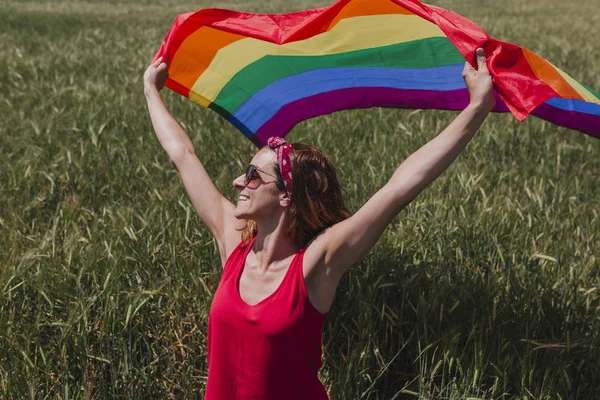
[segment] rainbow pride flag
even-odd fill
[[[168,63],[169,78],[165,86],[222,115],[258,146],[263,146],[271,136],[284,136],[301,120],[344,109],[378,107],[460,110],[468,106],[469,96],[461,74],[466,59],[474,63],[476,47],[481,47],[485,50],[497,100],[495,112],[512,112],[520,122],[531,114],[557,125],[574,129],[600,138],[600,94],[583,85],[547,61],[527,49],[491,38],[476,24],[452,12],[412,0],[341,0],[328,7],[286,14],[252,14],[220,9],[209,9],[178,15],[154,59],[162,56]]]

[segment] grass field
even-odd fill
[[[1,1],[0,5],[0,399],[130,399],[202,398],[206,381],[206,327],[211,298],[219,282],[220,264],[215,244],[196,216],[177,175],[152,132],[142,89],[142,73],[178,13],[214,6],[257,12],[283,12],[326,5],[326,1],[133,1]],[[600,399],[600,140],[531,118],[520,124],[510,115],[492,115],[455,164],[395,219],[374,250],[344,277],[325,328],[322,379],[334,399],[391,399],[395,398],[454,399]],[[350,209],[355,211],[389,178],[398,164],[447,125],[457,113],[449,112],[375,109],[336,113],[299,124],[288,137],[292,141],[306,141],[322,147],[336,163]],[[442,0],[435,3],[474,20],[495,37],[530,48],[593,89],[600,90],[600,15],[597,1]],[[219,116],[165,90],[163,98],[194,142],[200,158],[222,192],[234,200],[231,183],[251,158],[255,148]]]

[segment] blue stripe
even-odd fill
[[[568,99],[562,98],[554,97],[544,102],[547,104],[566,111],[572,111],[581,113],[585,113],[597,116],[600,116],[600,105],[598,104],[591,103],[576,99]]]
[[[246,125],[245,125],[232,115],[227,118],[228,123],[229,122],[236,128],[240,131],[249,139],[253,138],[251,137],[257,132],[255,131],[250,131]]]
[[[269,85],[257,92],[238,108],[232,116],[249,131],[255,132],[266,122],[270,119],[285,105],[303,98],[331,91],[349,88],[366,87],[385,87],[399,89],[433,90],[444,91],[466,88],[462,75],[464,64],[458,64],[443,67],[410,69],[388,68],[327,68],[310,71],[284,78]]]

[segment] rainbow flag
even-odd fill
[[[460,110],[468,105],[469,96],[461,74],[466,59],[474,63],[476,47],[481,47],[485,50],[497,100],[495,112],[512,112],[519,121],[532,114],[554,124],[578,130],[600,138],[600,94],[580,83],[547,61],[527,49],[491,38],[476,24],[452,12],[412,0],[341,0],[328,7],[286,14],[252,14],[220,9],[209,9],[178,15],[154,59],[162,56],[168,63],[169,78],[165,86],[222,115],[258,146],[264,145],[270,136],[283,136],[299,122],[308,118],[350,108],[387,107]]]

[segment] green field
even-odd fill
[[[326,5],[328,1],[195,1],[1,1],[0,6],[0,399],[202,399],[207,375],[206,349],[207,315],[221,272],[217,246],[195,214],[176,172],[154,135],[146,109],[142,81],[143,72],[178,13],[214,6],[257,12],[284,12]],[[600,140],[531,118],[520,124],[509,114],[492,115],[451,168],[397,217],[373,251],[344,277],[325,327],[322,379],[333,399],[589,399],[600,398]],[[355,211],[390,177],[398,164],[451,122],[454,112],[373,109],[348,111],[303,122],[288,135],[289,141],[305,141],[322,147],[336,164],[350,210]],[[600,90],[600,15],[597,1],[445,0],[434,3],[474,20],[496,38],[521,45],[535,51],[592,89]],[[188,132],[204,165],[226,197],[236,198],[231,183],[255,153],[255,147],[216,114],[166,90],[162,96],[175,117]]]

